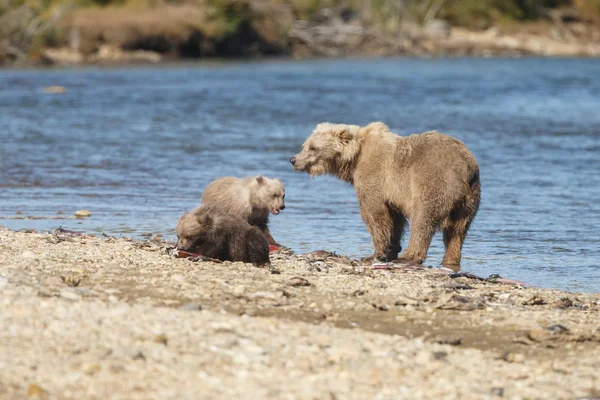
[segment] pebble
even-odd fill
[[[189,302],[191,303],[186,303],[180,306],[179,308],[180,310],[189,311],[198,311],[202,310],[202,305],[199,303]]]
[[[54,85],[46,87],[43,89],[44,93],[55,94],[62,94],[66,92],[66,88],[64,86]]]
[[[91,214],[89,210],[77,210],[74,214],[75,217],[78,218],[86,218],[91,216]]]
[[[296,287],[303,287],[312,286],[312,284],[306,279],[302,277],[297,276],[292,278],[287,282],[288,287],[289,286]]]
[[[34,252],[27,250],[21,254],[21,256],[22,258],[27,259],[36,259],[37,257],[37,256]]]
[[[233,294],[236,296],[242,296],[245,292],[246,291],[246,287],[243,285],[237,285],[233,290]]]
[[[81,295],[80,295],[77,293],[76,293],[70,289],[62,289],[60,292],[60,297],[66,299],[74,301],[77,301],[81,299]]]

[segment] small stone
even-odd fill
[[[399,306],[405,306],[409,305],[414,306],[419,305],[419,301],[405,296],[400,296],[395,300],[394,305]]]
[[[66,299],[74,301],[77,301],[81,299],[81,295],[72,291],[71,289],[62,289],[60,292],[60,297]]]
[[[246,289],[247,288],[243,285],[237,285],[233,290],[233,294],[238,297],[243,295],[245,293]]]
[[[444,351],[438,351],[440,352],[435,352],[433,353],[433,357],[435,360],[442,361],[446,361],[446,360],[448,353]]]
[[[573,307],[574,305],[573,301],[569,298],[568,297],[564,297],[560,299],[553,305],[556,307],[560,309],[564,309]]]
[[[81,278],[78,278],[72,275],[69,275],[65,276],[61,276],[62,281],[68,286],[73,287],[77,287],[81,282]]]
[[[86,210],[77,210],[74,214],[75,217],[78,218],[86,218],[91,216],[91,215],[90,211]]]
[[[458,337],[454,337],[450,338],[438,338],[434,340],[435,343],[449,345],[453,346],[457,346],[462,344],[462,339]]]
[[[530,306],[538,305],[542,305],[546,304],[546,301],[541,297],[537,295],[535,295],[523,302],[523,305],[532,305]]]
[[[44,90],[43,88],[44,93],[55,94],[62,94],[66,92],[66,88],[62,86],[56,85],[52,86],[45,87]]]
[[[159,334],[154,337],[154,342],[155,342],[166,345],[168,344],[168,339],[166,335],[167,334]]]
[[[0,276],[0,290],[8,285],[8,278],[6,278],[2,276]]]
[[[492,396],[503,397],[504,395],[504,388],[500,387],[493,387],[490,392]]]
[[[452,282],[441,286],[444,288],[454,289],[459,290],[469,290],[473,289],[473,287],[465,284],[463,284],[456,282]]]
[[[181,310],[188,311],[198,311],[202,310],[202,305],[199,303],[190,302],[182,305],[178,308]]]
[[[29,397],[41,397],[45,396],[49,393],[37,384],[30,384],[28,388],[28,389],[27,393]]]
[[[510,363],[520,363],[524,361],[524,356],[521,354],[507,352],[506,351],[501,358],[503,360]]]
[[[185,276],[180,274],[176,274],[178,275],[173,275],[171,278],[173,281],[181,283],[185,282]]]
[[[549,331],[553,334],[558,334],[567,332],[569,329],[562,325],[558,324],[554,324],[547,326],[545,329]]]
[[[21,256],[22,258],[27,259],[33,259],[37,258],[37,256],[34,252],[27,250],[21,254]]]
[[[98,372],[99,372],[101,368],[99,364],[93,363],[85,363],[87,364],[83,364],[81,368],[82,372],[83,372],[88,375],[94,375]]]
[[[307,279],[297,276],[292,278],[287,282],[288,287],[289,286],[298,287],[303,287],[312,286],[312,285]]]

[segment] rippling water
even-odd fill
[[[244,63],[115,69],[0,71],[0,225],[13,229],[53,229],[59,226],[86,231],[130,235],[160,233],[174,238],[174,226],[181,212],[198,204],[204,186],[217,176],[262,174],[282,179],[286,187],[286,210],[271,219],[274,238],[299,252],[324,248],[357,257],[372,254],[371,241],[360,218],[353,188],[330,177],[312,178],[293,171],[288,161],[319,121],[365,124],[381,119],[400,135],[437,129],[463,140],[480,161],[483,197],[481,207],[464,248],[463,269],[486,276],[495,273],[535,285],[580,291],[600,292],[600,61],[569,59],[391,59],[329,61]],[[82,208],[92,211],[89,221],[4,219],[15,215],[56,216],[58,211],[69,215]],[[444,254],[440,235],[435,236],[427,263],[438,264]],[[43,87],[60,84],[68,89],[65,94],[46,94]]]

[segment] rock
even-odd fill
[[[61,94],[66,92],[66,88],[62,86],[48,86],[50,87],[45,87],[44,90],[45,93],[57,94]]]
[[[437,38],[449,38],[451,34],[451,27],[449,23],[445,20],[438,19],[434,19],[426,24],[424,28],[424,32],[427,36]]]
[[[68,300],[77,301],[81,299],[81,297],[82,296],[70,289],[65,288],[65,289],[60,290],[60,297]]]
[[[31,260],[32,259],[36,259],[37,257],[37,256],[34,252],[27,250],[26,249],[21,255],[22,258]]]
[[[564,309],[573,307],[574,305],[573,301],[568,297],[563,297],[556,302],[554,304],[555,307],[560,309]]]
[[[125,51],[115,46],[109,45],[101,45],[96,52],[89,57],[87,61],[94,62],[101,62],[105,61],[114,62],[150,62],[155,63],[161,61],[162,57],[159,53],[151,51],[141,50],[129,51]]]
[[[296,277],[291,278],[287,283],[288,286],[297,287],[305,287],[312,286],[312,284],[306,279],[298,276],[294,276]]]
[[[89,210],[77,210],[74,214],[75,217],[78,218],[86,218],[91,216],[91,214]]]
[[[48,48],[43,50],[42,55],[45,58],[50,62],[54,64],[64,65],[75,64],[80,64],[85,61],[84,55],[80,52],[69,48],[64,47],[62,48]]]
[[[189,311],[198,311],[202,310],[202,305],[199,303],[189,302],[191,303],[186,303],[180,306],[179,308],[180,310]]]
[[[453,337],[451,338],[437,338],[432,341],[439,344],[451,345],[452,346],[457,346],[462,344],[462,339],[458,337]]]
[[[532,297],[522,303],[524,305],[542,305],[546,304],[546,301],[541,297],[537,295],[533,295]]]
[[[440,297],[434,308],[449,310],[455,310],[470,311],[484,308],[483,304],[480,300],[463,296],[458,295],[453,293],[449,293]]]
[[[462,284],[458,282],[452,282],[442,286],[443,288],[447,288],[461,290],[469,290],[473,289],[473,287],[465,284]]]
[[[514,353],[510,352],[505,352],[500,358],[505,361],[511,363],[522,363],[524,360],[524,356],[521,354]]]
[[[493,387],[490,392],[490,393],[492,396],[503,397],[504,395],[504,388],[500,387]]]
[[[99,364],[95,363],[86,363],[81,366],[82,373],[83,372],[86,374],[91,376],[96,374],[97,373],[101,370],[101,366]]]
[[[558,334],[567,332],[570,330],[569,329],[562,325],[558,324],[554,324],[547,326],[545,329],[549,331],[554,334]]]
[[[159,334],[154,337],[153,341],[157,343],[163,344],[166,346],[168,343],[168,339],[166,335],[167,334]]]
[[[237,297],[243,296],[247,288],[243,285],[237,285],[233,290],[233,294]]]
[[[81,282],[81,278],[76,277],[73,275],[69,275],[65,276],[62,276],[60,277],[63,282],[64,283],[68,286],[73,287],[78,287]]]
[[[1,276],[0,277],[0,289],[1,289],[5,288],[8,284],[8,278]]]
[[[396,300],[395,299],[394,305],[399,306],[408,306],[406,305],[416,306],[420,304],[418,300],[405,296],[400,295]]]
[[[38,385],[36,384],[30,384],[28,388],[27,395],[30,397],[43,397],[48,395],[48,392]]]

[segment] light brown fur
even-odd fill
[[[402,137],[393,133],[381,121],[364,126],[320,123],[303,145],[302,151],[290,160],[296,169],[314,175],[331,174],[354,185],[359,202],[361,215],[371,235],[375,251],[369,259],[393,261],[401,249],[400,242],[408,219],[412,225],[407,249],[396,261],[421,263],[425,260],[434,232],[438,229],[442,231],[446,251],[442,264],[455,268],[460,265],[462,246],[471,223],[477,213],[480,201],[479,167],[475,158],[461,141],[434,131]]]
[[[254,177],[239,178],[231,177],[222,177],[210,183],[206,188],[202,196],[202,204],[220,207],[225,212],[240,218],[257,227],[263,232],[269,245],[280,246],[271,235],[268,226],[270,212],[276,215],[285,208],[285,190],[278,179],[271,179],[259,175]]]

